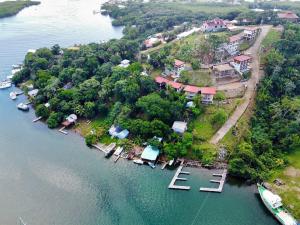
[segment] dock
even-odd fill
[[[114,161],[116,163],[119,159],[121,156],[122,151],[123,153],[124,148],[123,147],[119,147],[115,150],[114,154],[116,157]]]
[[[219,187],[217,188],[200,188],[200,191],[209,192],[221,193],[223,191],[223,187],[226,180],[227,173],[227,169],[225,169],[222,174],[213,174],[213,176],[220,177],[222,178],[219,180],[210,180],[210,182],[215,183],[219,183]]]
[[[111,143],[111,144],[107,146],[102,144],[92,145],[92,146],[101,151],[105,153],[105,157],[109,156],[112,152],[116,146],[116,143]]]
[[[183,166],[182,164],[177,170],[168,187],[169,189],[184,190],[189,190],[192,188],[189,186],[185,186],[177,185],[175,184],[177,180],[182,181],[187,181],[187,179],[185,178],[180,178],[179,175],[181,174],[185,174],[187,175],[191,173],[183,171],[182,172]]]
[[[36,122],[42,119],[41,115],[40,117],[37,118],[32,121],[33,122],[35,123]]]
[[[59,133],[60,132],[66,135],[68,134],[68,132],[63,130],[67,127],[63,127],[59,129]]]
[[[162,165],[161,170],[164,170],[168,163],[169,162],[166,162]]]

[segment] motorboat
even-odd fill
[[[143,165],[144,161],[140,159],[135,159],[137,160],[133,160],[134,163],[139,165]]]
[[[12,100],[15,100],[17,97],[17,93],[15,92],[10,92],[10,94],[9,95]]]
[[[3,81],[1,82],[0,83],[0,89],[3,89],[10,88],[12,85],[11,81]]]
[[[28,111],[29,110],[29,106],[23,103],[21,103],[17,105],[17,108],[20,110],[24,111]]]

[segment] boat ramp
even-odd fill
[[[223,191],[223,187],[226,179],[227,173],[227,169],[225,169],[222,174],[213,174],[213,176],[220,177],[221,177],[221,180],[210,180],[210,182],[215,183],[219,183],[219,187],[217,188],[205,188],[201,187],[200,190],[201,191],[208,192],[212,192],[221,193]]]
[[[182,164],[177,170],[175,174],[168,187],[170,189],[185,190],[189,190],[192,188],[189,186],[185,186],[177,185],[175,184],[177,180],[182,181],[187,181],[187,178],[180,178],[179,175],[181,174],[185,174],[187,175],[191,173],[183,171],[182,172],[183,166]]]

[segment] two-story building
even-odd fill
[[[227,27],[225,21],[219,18],[215,18],[215,19],[208,21],[206,21],[202,24],[201,29],[204,32],[214,32],[226,29]]]
[[[180,77],[181,72],[184,70],[185,70],[185,66],[186,66],[185,62],[184,62],[180,60],[175,59],[174,65],[174,69],[175,77]]]
[[[185,95],[186,93],[186,98],[191,99],[195,97],[196,95],[200,93],[201,89],[198,87],[190,85],[186,85],[184,89]]]
[[[243,39],[243,33],[242,33],[229,37],[228,43],[225,44],[224,47],[226,51],[227,51],[230,56],[233,56],[239,54],[239,46],[241,43]]]
[[[246,55],[240,55],[235,57],[234,58],[234,62],[233,60],[232,64],[236,70],[240,73],[244,73],[248,71],[249,71],[249,67],[248,66],[251,60],[251,57]]]
[[[227,63],[226,64],[222,64],[214,66],[213,67],[213,75],[214,75],[216,79],[231,78],[233,78],[237,76],[237,74],[234,67]]]
[[[255,27],[249,27],[245,29],[244,32],[244,39],[249,41],[253,40],[257,37],[259,30],[259,28]]]
[[[203,87],[203,89],[202,87],[200,91],[201,93],[201,97],[202,97],[201,99],[202,103],[207,104],[212,104],[213,102],[214,95],[216,94],[216,88],[214,87]]]

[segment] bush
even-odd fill
[[[38,117],[42,117],[42,118],[46,119],[48,118],[50,114],[50,110],[43,104],[40,104],[42,105],[38,105],[36,108],[36,111],[35,112]]]
[[[85,137],[85,141],[86,145],[90,147],[95,144],[97,143],[98,139],[96,135],[94,134],[90,134]]]
[[[226,110],[220,109],[216,112],[215,112],[212,118],[212,123],[215,125],[219,126],[223,125],[226,121],[228,117],[227,113],[224,111]]]
[[[49,117],[47,121],[48,127],[52,129],[58,127],[61,121],[62,117],[59,113],[52,112]]]

